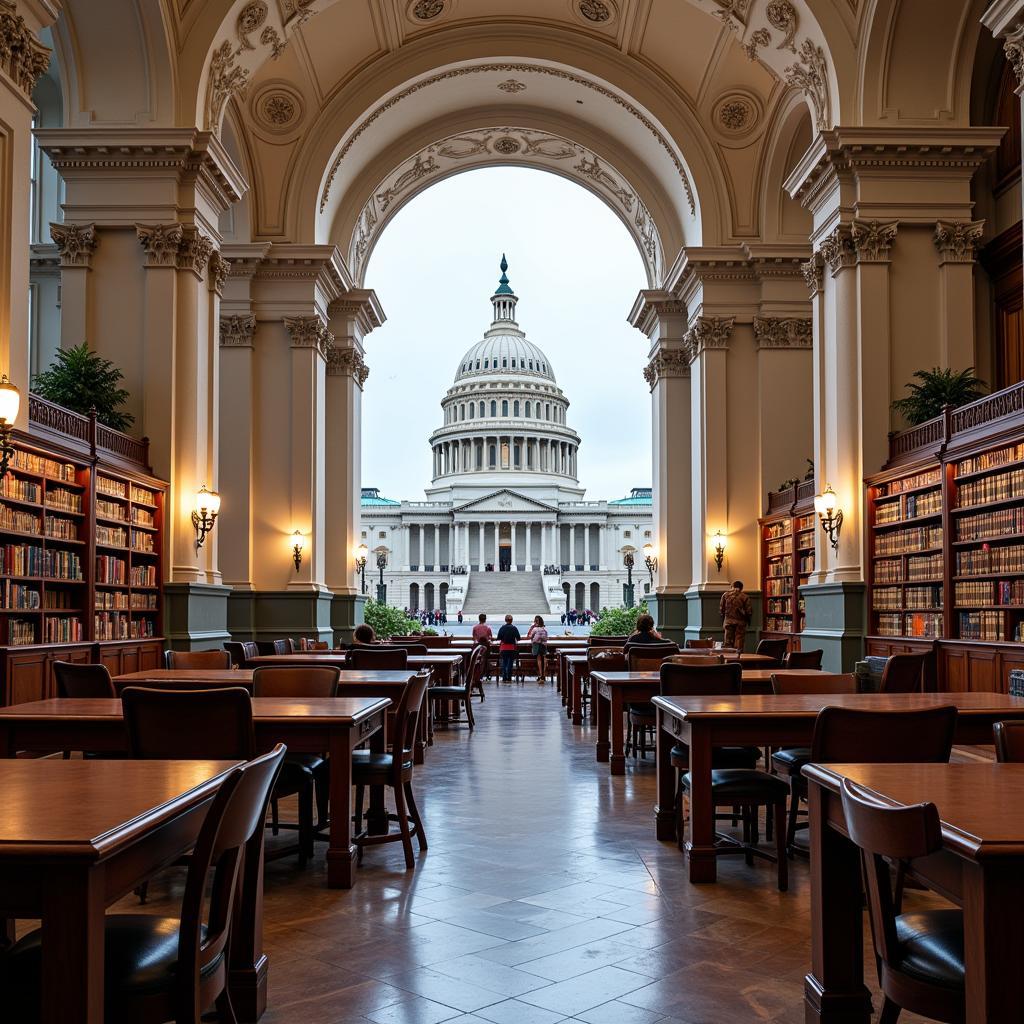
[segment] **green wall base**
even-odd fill
[[[663,594],[651,593],[642,598],[647,602],[649,610],[655,621],[657,630],[667,639],[682,643],[687,625],[687,602],[685,594]]]
[[[353,629],[364,622],[364,611],[367,595],[335,594],[332,596],[330,621],[333,632],[335,645],[351,643]]]
[[[231,639],[228,626],[228,602],[233,588],[221,585],[193,583],[168,583],[164,585],[165,609],[165,633],[169,647],[178,651],[220,649],[225,641]]]
[[[686,596],[689,606],[686,639],[712,639],[719,642],[724,641],[724,628],[720,611],[720,604],[723,590],[700,590],[694,589],[687,592]],[[745,636],[745,649],[752,652],[755,648],[762,624],[762,596],[760,591],[747,589],[746,592],[751,600],[753,615]]]
[[[288,638],[297,639],[302,636],[322,641],[332,641],[331,614],[333,595],[327,591],[234,591],[228,603],[228,624],[232,639],[260,641]]]
[[[859,581],[808,585],[799,588],[805,603],[805,626],[800,638],[801,650],[823,649],[823,668],[830,672],[848,672],[853,670],[855,662],[863,658],[865,631],[865,583]]]

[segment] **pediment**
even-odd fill
[[[503,488],[499,490],[472,500],[453,508],[454,513],[466,513],[504,515],[513,514],[518,512],[533,513],[540,511],[557,514],[557,508],[507,488]]]

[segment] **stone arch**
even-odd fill
[[[806,243],[812,231],[812,216],[784,189],[784,182],[810,144],[814,135],[813,123],[806,106],[797,95],[793,94],[788,101],[778,109],[765,150],[761,179],[759,207],[761,217],[760,236],[762,241],[788,241]]]
[[[430,612],[434,611],[435,603],[435,585],[431,582],[427,582],[423,588],[423,602],[424,610]]]
[[[408,607],[410,612],[415,612],[419,611],[419,584],[414,582],[410,584],[409,593],[409,603]]]
[[[574,602],[573,606],[576,611],[584,611],[586,604],[586,587],[583,582],[579,582],[575,585],[574,596]]]
[[[588,606],[589,610],[599,615],[601,605],[600,594],[600,584],[594,581],[590,586],[590,602]]]

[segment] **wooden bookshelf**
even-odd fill
[[[105,663],[114,672],[158,666],[162,650],[163,511],[167,486],[148,472],[146,444],[30,395],[30,431],[14,433],[15,452],[8,475],[0,483],[0,669],[4,704],[53,696],[52,662],[56,660]]]
[[[795,487],[768,495],[768,513],[759,521],[761,541],[762,638],[790,640],[791,649],[799,649],[799,634],[803,632],[805,615],[800,587],[808,582],[814,567],[817,522],[813,510],[814,481],[805,481]]]
[[[867,653],[886,654],[909,650],[934,650],[937,655],[937,687],[948,690],[1007,690],[1010,670],[1024,667],[1024,385],[1017,385],[891,437],[888,467],[867,481],[868,602],[871,625]],[[886,537],[906,532],[908,550],[890,557]],[[902,603],[898,612],[888,606],[898,600]],[[903,580],[889,578],[902,570]]]

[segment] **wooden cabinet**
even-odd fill
[[[145,642],[107,642],[98,644],[98,661],[106,666],[112,675],[125,674],[138,671],[149,670],[163,667],[163,644],[159,639]]]
[[[58,647],[37,645],[21,647],[11,647],[0,649],[0,670],[3,680],[3,700],[5,704],[14,704],[49,698],[56,695],[56,688],[52,670],[53,661],[66,661],[78,664],[92,663],[94,655],[94,645],[90,643]]]

